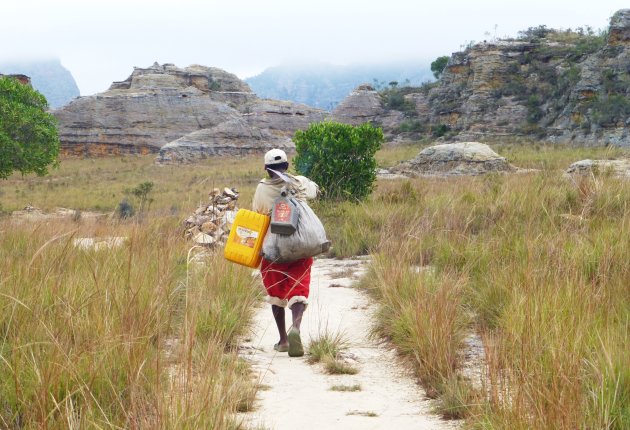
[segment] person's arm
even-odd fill
[[[318,185],[313,181],[303,176],[296,176],[295,178],[299,181],[304,191],[306,199],[316,199],[320,191]]]
[[[262,212],[261,195],[261,184],[258,184],[257,188],[256,188],[252,203],[252,210],[255,212],[264,213]]]
[[[271,205],[268,193],[267,185],[266,185],[261,181],[258,185],[255,192],[253,199],[252,206],[252,210],[265,215],[269,215],[271,211]]]

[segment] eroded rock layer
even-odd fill
[[[262,151],[270,147],[294,148],[290,138],[297,129],[306,128],[312,122],[322,120],[326,112],[289,102],[279,102],[259,99],[246,84],[235,76],[220,69],[196,65],[181,69],[171,64],[155,64],[148,68],[136,68],[126,81],[114,82],[106,92],[78,98],[65,107],[52,111],[58,120],[63,155],[101,155],[139,153],[159,153],[159,162],[188,161],[218,154],[239,154]]]

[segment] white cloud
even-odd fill
[[[606,27],[613,12],[624,7],[623,1],[612,0],[592,1],[545,1],[511,2],[492,0],[436,2],[430,3],[395,0],[371,3],[355,0],[326,0],[312,1],[266,0],[181,1],[135,0],[81,1],[70,0],[4,0],[2,15],[0,60],[18,57],[58,57],[74,75],[83,95],[105,90],[112,81],[125,79],[135,66],[147,66],[155,62],[170,62],[183,66],[195,63],[223,68],[242,77],[257,73],[266,67],[295,60],[329,62],[339,64],[358,62],[371,63],[405,58],[430,60],[439,55],[448,55],[472,40],[478,41],[493,36],[514,36],[520,30],[539,25],[561,28],[589,25],[596,29]]]

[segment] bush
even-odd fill
[[[451,129],[448,125],[440,123],[433,128],[432,133],[432,137],[437,138],[445,136]]]
[[[409,94],[413,91],[412,87],[407,87],[397,88],[397,82],[393,81],[390,84],[390,88],[385,89],[380,92],[381,97],[384,104],[387,109],[400,111],[410,115],[415,114],[416,105],[412,101],[405,99],[405,95]]]
[[[117,216],[121,219],[125,219],[130,218],[135,214],[135,211],[132,204],[126,199],[123,199],[119,204],[116,211]]]
[[[294,161],[296,170],[301,174],[310,178],[321,186],[323,199],[336,200],[362,200],[371,193],[376,176],[377,163],[375,157],[375,153],[381,146],[384,139],[382,130],[367,123],[356,127],[350,125],[333,122],[312,123],[305,132],[300,130],[295,133],[294,140],[296,145],[297,155]]]
[[[426,130],[425,123],[419,120],[404,120],[399,126],[399,132],[403,133],[407,132],[416,133],[424,133]]]
[[[624,120],[630,113],[630,103],[624,95],[616,94],[611,96],[597,97],[591,101],[591,115],[593,123],[602,126],[609,125],[613,125]]]

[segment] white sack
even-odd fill
[[[317,255],[328,250],[330,243],[327,238],[323,225],[311,208],[306,203],[295,199],[296,207],[299,212],[298,226],[296,232],[290,235],[284,235],[273,233],[268,230],[264,240],[262,250],[264,258],[269,261],[281,263],[289,262]]]

